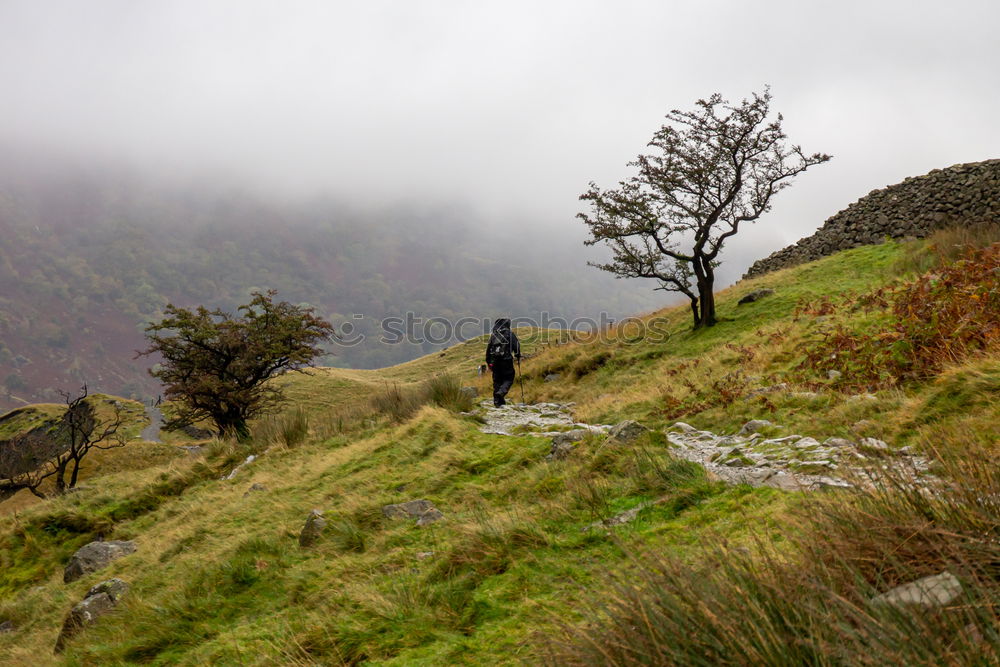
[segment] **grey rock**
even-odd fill
[[[385,517],[390,518],[418,518],[428,511],[435,509],[434,505],[430,501],[423,499],[419,499],[397,504],[386,505],[382,507],[382,512]]]
[[[759,289],[751,292],[742,297],[738,302],[738,305],[741,305],[757,301],[767,296],[774,294],[774,289]]]
[[[574,449],[572,442],[556,442],[554,439],[550,453],[545,458],[545,460],[550,462],[563,459],[568,458]]]
[[[416,527],[423,527],[444,519],[444,514],[439,510],[435,508],[431,508],[420,515],[416,522]]]
[[[84,597],[87,598],[101,594],[106,594],[116,603],[128,592],[130,587],[128,583],[119,578],[113,578],[102,582],[92,587]]]
[[[233,479],[238,473],[241,469],[250,464],[254,462],[258,456],[250,454],[244,461],[244,462],[238,465],[227,475],[222,478],[225,481]]]
[[[687,433],[693,432],[697,430],[692,426],[686,423],[678,421],[672,425],[671,429],[676,429],[681,431]]]
[[[747,435],[759,432],[761,430],[767,427],[776,426],[768,420],[760,419],[757,419],[746,422],[739,431],[739,435]]]
[[[317,509],[313,509],[307,518],[299,536],[299,541],[300,547],[307,548],[312,546],[318,542],[325,528],[327,523],[321,511]]]
[[[629,443],[633,442],[650,430],[648,428],[633,420],[626,420],[614,426],[609,432],[609,438],[620,443]]]
[[[762,387],[751,391],[747,393],[746,398],[753,398],[762,395],[787,391],[789,387],[787,383],[778,383],[778,384]]]
[[[460,395],[474,399],[479,396],[479,392],[477,388],[473,386],[463,386],[459,391]]]
[[[823,442],[824,446],[835,448],[850,448],[855,446],[855,443],[847,439],[836,437],[832,437],[827,439]]]
[[[805,400],[813,400],[818,398],[822,395],[816,392],[806,391],[800,392],[794,392],[790,395],[794,398]]]
[[[55,653],[61,653],[67,641],[86,627],[92,624],[98,619],[114,609],[120,600],[127,592],[129,588],[127,583],[119,579],[112,579],[93,587],[82,601],[75,605],[65,619],[62,628],[55,645]]]
[[[434,555],[434,551],[425,551],[421,552],[417,552],[414,557],[418,560],[422,560],[430,558]]]
[[[827,378],[830,380],[835,380],[839,379],[843,374],[839,371],[831,369],[827,371]]]
[[[0,622],[0,634],[10,633],[14,631],[16,628],[13,622],[9,620],[5,620],[7,621]]]
[[[595,522],[583,528],[584,531],[588,531],[601,528],[613,527],[623,525],[629,523],[635,519],[641,511],[652,505],[650,502],[645,502],[632,509],[620,513],[612,517]]]
[[[193,439],[199,440],[210,439],[214,437],[214,433],[210,430],[201,428],[191,425],[185,425],[179,429],[182,433]]]
[[[590,431],[587,429],[574,429],[574,430],[563,432],[553,436],[552,441],[553,446],[560,444],[579,442],[579,441],[583,440]]]
[[[859,439],[858,447],[861,451],[866,453],[885,454],[890,452],[889,446],[886,442],[879,439],[868,437]]]
[[[102,542],[98,541],[90,543],[80,548],[70,559],[64,571],[64,583],[70,583],[88,574],[102,569],[108,566],[112,561],[135,552],[137,547],[133,541],[112,541]]]
[[[253,493],[264,492],[268,490],[266,486],[262,484],[258,483],[254,483],[248,488],[243,497],[247,497]]]
[[[928,576],[892,589],[873,598],[872,602],[876,604],[884,604],[899,607],[915,606],[924,607],[939,607],[953,603],[963,592],[962,583],[950,572],[945,571],[937,575]]]
[[[768,477],[763,481],[763,485],[769,487],[787,491],[799,491],[803,490],[802,484],[792,475],[779,472]]]
[[[557,381],[561,379],[561,374],[557,373],[550,373],[544,376],[544,382],[553,382]]]
[[[821,446],[819,442],[815,439],[811,437],[802,437],[793,443],[793,446],[798,449],[817,448]]]

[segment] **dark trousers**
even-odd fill
[[[499,407],[505,404],[505,397],[513,385],[515,377],[514,360],[497,360],[493,365],[494,405]]]

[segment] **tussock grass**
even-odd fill
[[[902,244],[858,249],[736,285],[717,296],[722,323],[710,330],[691,332],[686,306],[642,316],[670,333],[668,340],[646,341],[615,327],[601,338],[518,331],[532,356],[524,362],[526,390],[541,400],[574,401],[578,420],[610,423],[634,417],[655,430],[630,446],[611,444],[591,433],[562,461],[546,462],[551,442],[538,437],[486,435],[465,416],[463,384],[485,389],[489,378],[476,378],[483,339],[383,371],[316,369],[279,378],[293,402],[244,445],[219,440],[205,447],[205,458],[172,457],[86,479],[87,491],[0,517],[0,615],[18,627],[0,638],[0,663],[28,665],[48,654],[65,613],[95,582],[118,575],[134,586],[124,609],[92,626],[66,648],[66,664],[537,664],[541,662],[620,664],[831,664],[966,662],[977,631],[994,647],[993,551],[995,480],[988,464],[1000,439],[995,357],[970,359],[926,382],[878,391],[873,399],[854,400],[823,376],[795,377],[803,346],[817,330],[850,313],[838,310],[849,296],[892,281]],[[700,467],[674,459],[662,432],[680,414],[693,425],[731,433],[749,418],[766,418],[778,424],[769,435],[875,436],[934,455],[949,496],[907,495],[905,489],[811,497],[710,481]],[[966,584],[966,597],[943,613],[897,615],[871,608],[870,597],[896,584],[946,568]],[[68,587],[61,583],[61,570],[73,549],[96,536],[137,539],[139,551]],[[382,515],[383,504],[429,499],[446,517],[424,528]],[[297,535],[310,509],[322,509],[329,523],[319,544],[300,550]],[[793,315],[802,300],[826,298],[835,310],[826,318]],[[737,308],[738,297],[762,286],[776,289],[774,296]],[[632,522],[614,527],[591,525],[641,507]],[[229,481],[220,479],[252,453],[260,456]],[[541,381],[554,368],[564,374],[558,382]],[[751,395],[783,382],[785,389]],[[245,494],[253,482],[267,490]]]
[[[616,576],[610,583],[611,593],[591,601],[585,624],[564,624],[560,636],[548,644],[550,664],[673,665],[762,664],[987,664],[1000,658],[1000,634],[996,631],[1000,598],[1000,504],[1000,472],[978,451],[969,456],[952,454],[940,459],[942,475],[952,482],[932,490],[915,488],[907,478],[889,476],[873,489],[844,496],[812,499],[797,511],[781,556],[766,544],[754,552],[706,542],[696,564],[647,550],[637,551],[627,579]],[[962,597],[948,606],[903,608],[874,602],[874,597],[892,587],[943,572],[951,572],[963,583]]]
[[[372,406],[377,414],[388,416],[393,421],[398,423],[410,418],[424,405],[434,405],[457,412],[469,411],[473,408],[475,399],[471,394],[462,391],[462,386],[457,378],[446,374],[435,376],[417,385],[401,386],[396,383],[386,386],[372,398]]]

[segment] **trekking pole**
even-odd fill
[[[521,372],[520,362],[520,358],[517,359],[518,375],[520,384],[522,404],[525,404],[524,393],[523,380],[523,376]]]

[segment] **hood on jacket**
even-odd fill
[[[495,320],[492,330],[494,332],[502,330],[509,330],[511,322],[509,318],[499,318]]]

